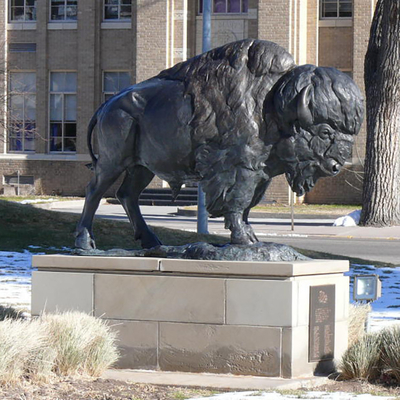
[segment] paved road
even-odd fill
[[[291,220],[275,218],[249,218],[252,226],[260,240],[287,244],[295,247],[338,255],[388,263],[400,266],[400,227],[381,228],[337,227],[332,227],[333,219],[305,219],[295,218],[295,224],[294,231],[291,230]],[[151,225],[191,231],[196,231],[196,218],[176,215],[177,207],[142,206],[142,212],[147,222]],[[127,221],[126,214],[120,205],[101,204],[97,212],[97,217]],[[80,213],[82,209],[82,202],[60,202],[52,207],[58,211]],[[228,236],[230,231],[224,230],[223,218],[209,219],[209,232]]]

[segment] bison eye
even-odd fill
[[[330,126],[326,124],[321,124],[318,130],[318,136],[322,139],[324,140],[333,138],[333,131],[330,127]]]

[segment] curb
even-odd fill
[[[274,213],[264,212],[250,211],[249,218],[263,218],[272,219],[270,218],[279,219],[291,219],[291,213]],[[294,217],[296,219],[324,219],[335,220],[341,216],[332,215],[324,214],[295,214]],[[176,215],[195,217],[197,216],[197,210],[188,210],[178,207],[177,209]]]
[[[326,377],[313,376],[315,377],[290,379],[266,377],[262,376],[246,376],[222,374],[199,373],[179,372],[157,371],[133,370],[123,370],[109,369],[100,378],[136,383],[175,386],[198,387],[214,389],[239,390],[269,390],[274,389],[293,390],[301,388],[314,387],[327,384],[333,382]]]

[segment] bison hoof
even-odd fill
[[[85,250],[91,250],[96,249],[95,241],[86,228],[76,234],[75,244],[75,248],[77,248]]]
[[[245,245],[250,245],[258,242],[258,240],[253,230],[250,225],[246,225],[244,228],[237,232],[232,232],[231,235],[231,242],[232,244]]]
[[[140,239],[142,248],[147,249],[149,249],[157,246],[162,245],[162,243],[155,234],[150,231],[149,231],[144,234],[140,235],[139,241]]]

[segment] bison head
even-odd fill
[[[273,96],[273,104],[279,132],[279,139],[276,145],[276,155],[283,168],[290,186],[299,196],[312,189],[319,177],[333,176],[339,173],[345,162],[350,157],[355,135],[359,132],[363,117],[363,98],[359,89],[351,78],[345,74],[333,68],[316,67],[311,65],[305,65],[296,68],[289,72],[277,83]]]

